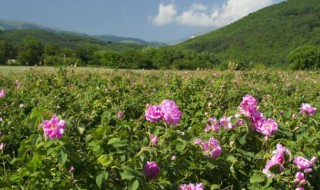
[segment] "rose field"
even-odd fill
[[[154,71],[100,70],[86,70],[73,67],[45,70],[40,67],[33,68],[10,73],[0,72],[0,189],[129,189],[152,189],[208,190],[213,189],[237,190],[280,189],[320,189],[320,125],[320,71],[303,71],[299,72],[287,71]]]

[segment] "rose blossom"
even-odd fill
[[[117,116],[119,119],[123,118],[124,113],[121,111],[120,110],[117,114]]]
[[[243,99],[239,106],[239,110],[241,114],[246,116],[249,117],[250,117],[253,111],[257,109],[257,100],[253,97],[250,95],[245,95],[243,98]]]
[[[0,98],[4,97],[5,95],[5,90],[3,88],[0,92]]]
[[[3,150],[5,148],[6,144],[5,143],[1,143],[0,146],[0,150]]]
[[[302,105],[300,109],[300,112],[299,113],[304,115],[309,114],[307,115],[313,116],[315,113],[316,109],[315,107],[311,107],[311,105],[307,103],[302,103]]]
[[[219,143],[220,142],[214,139],[215,138],[210,138],[208,142],[203,142],[202,145],[203,151],[204,151],[206,156],[209,155],[215,159],[216,158],[222,153],[222,149]]]
[[[202,183],[198,183],[194,184],[191,183],[187,184],[182,184],[179,186],[179,190],[203,190],[204,188],[203,184]]]
[[[148,162],[145,164],[144,171],[147,176],[154,180],[155,179],[157,178],[159,172],[159,168],[156,162],[152,161],[153,162]]]
[[[197,145],[202,143],[202,139],[201,138],[197,138],[195,139],[194,140],[194,144]]]
[[[282,145],[278,143],[276,146],[277,150],[273,151],[273,157],[269,160],[268,160],[264,169],[263,168],[263,173],[269,178],[273,177],[271,172],[270,170],[276,169],[278,166],[279,168],[280,169],[275,172],[281,172],[284,170],[284,166],[282,165],[286,162],[284,161],[289,161],[291,153],[289,150]]]
[[[310,173],[312,171],[312,167],[315,163],[316,162],[312,162],[305,158],[300,156],[295,156],[293,162],[297,165],[298,169],[303,169],[305,173]]]
[[[218,119],[213,118],[209,118],[207,121],[206,127],[205,130],[206,133],[210,131],[211,130],[215,132],[219,132],[220,126],[218,121],[216,120]]]
[[[145,116],[146,120],[151,122],[154,123],[155,123],[162,119],[163,115],[163,113],[160,106],[154,105],[149,105],[149,103],[147,106],[147,110],[145,112]]]
[[[165,99],[165,101],[164,99],[160,105],[159,105],[163,114],[163,117],[166,124],[171,125],[177,126],[179,124],[182,113],[179,109],[179,107],[177,106],[173,100],[169,100]]]
[[[45,120],[42,124],[45,137],[46,136],[50,138],[51,139],[61,138],[64,132],[64,130],[66,127],[66,122],[63,120],[59,120],[59,118],[54,114],[51,119],[52,120]]]
[[[304,173],[300,172],[297,172],[295,176],[295,178],[294,182],[297,184],[305,184],[306,183],[306,179],[305,178]]]
[[[270,119],[264,120],[262,124],[258,130],[261,134],[265,135],[266,140],[268,138],[278,130],[278,125],[274,120],[269,118]]]
[[[151,142],[153,145],[157,145],[158,140],[158,136],[155,136],[151,134],[150,133],[149,137],[151,141]]]
[[[223,116],[220,120],[219,122],[221,126],[222,126],[226,129],[235,129],[236,126],[234,125],[232,125],[231,120],[231,116],[229,117]]]

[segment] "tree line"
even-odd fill
[[[122,51],[102,50],[95,46],[85,46],[73,49],[68,47],[61,47],[53,43],[43,44],[37,38],[28,36],[20,43],[12,42],[7,39],[0,39],[0,65],[35,65],[52,66],[76,64],[80,66],[101,66],[110,68],[129,69],[186,69],[209,68],[216,67],[220,62],[216,55],[211,53],[206,52],[198,53],[194,51],[178,49],[173,47],[146,47],[140,50],[126,50]]]
[[[47,66],[72,65],[76,64],[79,66],[100,66],[109,68],[126,69],[166,69],[189,70],[200,69],[204,68],[208,69],[217,68],[223,70],[229,69],[232,70],[245,70],[266,68],[263,64],[246,63],[234,60],[221,60],[216,54],[205,51],[199,52],[169,46],[163,47],[148,47],[138,50],[128,50],[120,51],[102,50],[95,46],[84,46],[74,49],[67,47],[61,47],[52,43],[43,44],[34,37],[27,37],[20,43],[12,42],[7,39],[0,39],[0,65],[26,65],[31,66],[36,65]],[[320,51],[318,47],[311,45],[305,45],[297,48],[289,53],[287,59],[290,64],[288,68],[295,70],[314,70],[320,68]]]

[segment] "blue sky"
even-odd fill
[[[199,0],[195,1],[187,0],[0,0],[0,19],[6,19],[27,21],[41,25],[60,29],[68,31],[72,31],[95,35],[106,34],[128,37],[133,37],[151,41],[170,42],[186,38],[187,37],[204,33],[228,24],[246,15],[259,9],[279,2],[284,0]]]

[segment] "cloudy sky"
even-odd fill
[[[65,30],[97,35],[106,34],[129,37],[133,37],[151,41],[170,42],[186,38],[186,37],[201,34],[226,25],[250,13],[267,6],[278,3],[285,0],[199,0],[195,1],[187,0],[0,0],[0,19],[23,20],[46,26]]]

